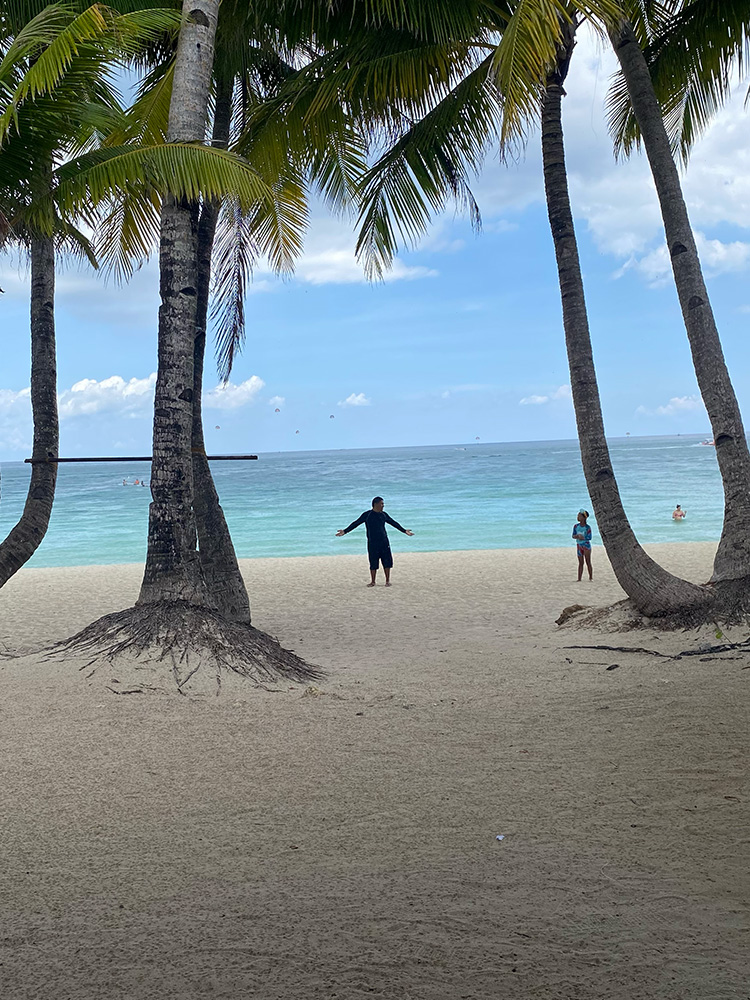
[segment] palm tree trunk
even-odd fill
[[[657,190],[675,282],[691,349],[698,385],[710,419],[725,496],[724,525],[714,564],[713,582],[750,577],[750,455],[739,408],[723,354],[670,144],[645,58],[629,23],[624,21],[610,36],[624,75]]]
[[[162,207],[160,245],[160,291],[158,369],[155,397],[151,491],[147,560],[138,603],[181,600],[202,606],[211,604],[196,547],[196,529],[193,508],[193,471],[191,445],[193,428],[194,360],[198,274],[197,249],[197,207],[185,201],[166,198]],[[218,0],[183,0],[184,21],[178,42],[167,141],[200,141],[204,139],[213,62]]]
[[[597,522],[607,554],[619,583],[642,613],[651,616],[683,610],[707,602],[706,594],[702,589],[668,573],[648,556],[640,546],[627,520],[612,467],[606,440],[590,337],[580,264],[567,183],[561,112],[563,84],[574,43],[573,29],[570,28],[555,72],[548,79],[542,105],[542,144],[546,198],[557,263],[562,302],[564,328],[583,469]]]
[[[31,479],[23,512],[19,521],[0,545],[0,587],[28,561],[44,538],[49,523],[55,492],[59,440],[54,303],[55,285],[55,257],[54,242],[52,236],[37,236],[31,240],[31,364],[30,391],[34,431],[32,457],[37,461],[31,465]]]
[[[198,229],[198,271],[196,333],[194,349],[194,375],[192,453],[194,488],[194,505],[200,562],[209,593],[218,611],[229,620],[251,623],[249,597],[238,564],[235,550],[205,452],[202,415],[202,390],[213,244],[219,215],[219,203],[208,202],[202,207]],[[232,106],[233,80],[221,78],[217,81],[212,145],[222,148],[228,147]]]

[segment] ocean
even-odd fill
[[[416,534],[410,538],[390,528],[393,552],[572,546],[572,527],[580,507],[590,508],[576,440],[259,454],[259,461],[213,463],[213,472],[239,558],[326,555],[365,552],[365,538],[362,526],[341,539],[334,535],[369,507],[373,495],[384,496],[386,512]],[[714,450],[694,436],[613,439],[609,441],[613,462],[627,514],[641,542],[703,541],[719,539],[724,499]],[[123,484],[122,479],[149,479],[149,463],[61,464],[54,508],[47,536],[28,565],[40,567],[143,562],[145,555],[150,489]],[[4,463],[1,468],[0,537],[4,537],[19,518],[25,501],[30,467],[21,463]],[[683,522],[673,523],[670,513],[679,502],[689,515]],[[593,516],[594,545],[600,541]]]

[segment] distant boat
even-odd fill
[[[706,446],[715,446],[715,441],[711,440],[705,440],[701,442],[701,445]]]

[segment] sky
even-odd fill
[[[473,187],[484,223],[476,234],[467,219],[450,211],[437,218],[418,247],[401,252],[384,282],[368,283],[355,259],[353,226],[315,206],[303,255],[292,278],[280,281],[263,265],[256,270],[246,305],[248,341],[227,386],[219,386],[213,361],[208,357],[204,414],[209,454],[575,438],[554,254],[546,216],[538,134],[532,134],[523,157],[506,166],[491,152]],[[615,59],[595,38],[583,34],[574,54],[563,109],[569,179],[607,433],[611,436],[693,433],[709,436],[709,422],[699,396],[668,261],[657,200],[644,155],[615,163],[602,107]],[[58,275],[56,304],[62,456],[149,454],[156,361],[158,270],[154,260],[122,288],[87,270],[67,269]],[[744,104],[745,81],[696,148],[682,182],[729,368],[743,412],[750,412],[750,349],[746,333],[750,316],[750,129]],[[20,460],[30,453],[28,274],[24,264],[0,256],[0,461]]]

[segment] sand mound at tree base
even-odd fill
[[[277,640],[250,625],[228,621],[212,609],[192,605],[186,602],[153,602],[103,616],[74,635],[48,648],[46,654],[51,659],[74,656],[85,659],[79,670],[89,682],[101,684],[116,694],[143,694],[151,692],[176,692],[183,695],[219,695],[229,684],[235,692],[238,680],[241,685],[266,686],[280,681],[309,682],[320,679],[322,672],[279,644]]]

